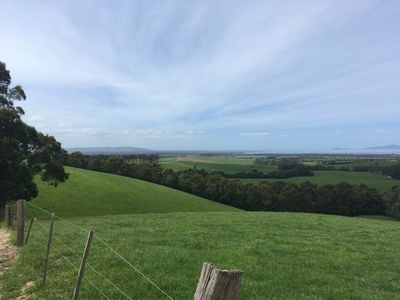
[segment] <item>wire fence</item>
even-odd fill
[[[79,268],[67,257],[53,244],[52,249],[66,261],[74,270],[74,271],[78,271]],[[91,280],[87,279],[85,280],[102,296],[107,299],[112,299],[107,296],[106,296],[104,292],[94,284]],[[57,240],[63,244],[67,249],[73,253],[74,251],[69,247],[60,239],[54,236],[53,238]],[[41,236],[41,238],[45,241],[47,240],[46,236],[39,231],[36,232]],[[37,223],[41,228],[41,229],[45,231],[47,230],[44,226],[39,223]]]
[[[55,240],[51,243],[51,250],[56,252],[75,272],[79,272],[79,266],[81,258],[78,250],[74,249],[58,236],[53,234],[51,238]],[[94,240],[98,241],[98,245],[100,245],[106,249],[119,260],[141,277],[146,282],[156,289],[160,293],[164,295],[167,299],[173,300],[173,297],[166,292],[154,281],[147,276],[127,259],[101,238],[94,234]],[[126,291],[113,281],[106,275],[97,269],[91,264],[87,262],[86,265],[88,270],[100,278],[109,285],[121,296],[127,299],[133,299]],[[78,230],[83,233],[87,234],[89,230],[82,227],[70,221],[60,217],[45,209],[39,206],[29,202],[25,202],[31,207],[40,211],[48,216],[52,216],[64,224]],[[33,225],[39,230],[33,230],[46,244],[49,239],[45,234],[49,234],[50,228],[46,228],[42,223],[37,221]],[[85,277],[85,281],[96,290],[99,295],[106,299],[111,299],[104,290],[100,288],[92,281],[88,278]],[[33,214],[25,213],[25,219],[28,220],[35,218]],[[72,257],[68,258],[63,252],[62,249],[66,249]]]

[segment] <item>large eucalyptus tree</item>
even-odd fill
[[[25,100],[26,96],[24,91],[20,85],[10,87],[11,81],[10,73],[7,69],[5,63],[0,62],[0,207],[2,208],[6,202],[22,198],[29,200],[37,195],[38,191],[33,179],[36,174],[40,175],[41,179],[55,185],[66,180],[68,176],[63,168],[62,161],[65,151],[61,148],[61,144],[56,141],[54,137],[43,134],[39,132],[33,127],[25,123],[20,117],[25,113],[21,107],[16,105],[17,102]]]

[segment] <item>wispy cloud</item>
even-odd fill
[[[383,5],[381,1],[351,1],[344,5],[334,1],[271,2],[265,1],[233,3],[229,1],[182,2],[178,1],[150,2],[131,1],[114,3],[87,0],[56,2],[51,1],[25,2],[10,1],[2,4],[0,17],[7,26],[1,37],[0,59],[5,61],[11,70],[15,82],[24,86],[28,95],[26,119],[42,130],[54,134],[67,145],[85,143],[84,134],[93,136],[92,143],[120,143],[125,137],[128,143],[137,143],[139,139],[176,139],[180,137],[201,136],[202,147],[231,145],[235,136],[257,136],[261,128],[267,128],[268,132],[295,132],[299,145],[324,145],[328,148],[333,148],[331,136],[335,128],[343,128],[341,144],[353,141],[348,137],[356,132],[361,137],[359,127],[366,127],[363,137],[366,143],[372,128],[399,128],[400,107],[398,103],[400,68],[400,38],[396,29],[400,26],[400,4],[393,2]],[[54,125],[61,121],[70,125],[70,131],[63,131]],[[318,134],[318,139],[310,133],[315,128],[327,128]],[[276,147],[287,147],[283,139],[274,141]],[[153,128],[140,137],[140,128]],[[195,146],[189,142],[180,146],[190,148]],[[254,147],[265,147],[254,140]],[[91,12],[91,18],[87,18],[87,11]],[[128,130],[131,135],[120,134]]]

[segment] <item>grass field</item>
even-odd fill
[[[307,181],[317,184],[324,184],[329,183],[334,184],[345,181],[354,184],[365,184],[374,188],[381,192],[385,192],[390,191],[393,186],[400,185],[400,180],[388,178],[384,175],[367,172],[358,172],[336,171],[313,171],[315,176],[303,176],[284,179],[282,180],[290,182],[299,183]],[[250,182],[257,183],[266,179],[240,179],[241,181],[246,182]],[[267,181],[278,181],[283,179],[267,179]]]
[[[75,216],[92,216],[118,214],[147,213],[158,213],[192,211],[235,211],[236,209],[231,207],[219,204],[196,196],[159,185],[135,179],[114,175],[80,169],[67,167],[66,171],[70,173],[70,177],[65,183],[59,184],[56,188],[38,180],[39,196],[31,202],[51,211],[56,211],[60,217]]]
[[[165,169],[169,168],[176,171],[180,170],[184,170],[191,168],[203,169],[209,172],[222,171],[228,174],[231,174],[241,172],[250,172],[255,169],[262,172],[268,172],[276,170],[276,166],[270,165],[254,165],[254,159],[246,156],[186,156],[184,157],[173,157],[161,158],[160,161],[161,166]]]
[[[72,220],[84,228],[93,228],[95,233],[158,284],[161,288],[175,299],[192,299],[203,261],[212,262],[224,268],[239,268],[245,272],[240,292],[240,299],[399,299],[400,287],[399,223],[394,221],[321,215],[286,213],[248,213],[244,212],[230,213],[199,213],[149,214],[76,218]],[[36,285],[26,291],[39,299],[69,299],[77,275],[72,266],[64,261],[63,255],[77,267],[87,234],[56,220],[54,242],[50,258],[47,284],[44,288],[38,284],[45,244],[45,231],[35,224],[30,241],[23,249],[15,267],[11,269],[3,279],[5,299],[13,299],[19,294],[21,286],[30,281],[35,281]],[[133,299],[167,299],[163,295],[127,266],[95,239],[89,259],[91,266],[115,283]],[[81,299],[102,298],[89,284],[89,279],[111,299],[125,299],[120,293],[91,269],[87,268],[81,293]],[[49,221],[40,221],[47,229]],[[67,243],[70,250],[58,239]]]

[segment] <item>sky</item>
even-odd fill
[[[26,112],[24,120],[41,131],[54,136],[66,147],[132,146],[163,150],[231,150],[268,151],[325,150],[337,147],[358,148],[400,143],[400,0],[306,1],[155,1],[113,1],[99,0],[37,1],[1,0],[0,18],[2,25],[0,41],[0,61],[4,61],[11,72],[12,83],[22,85],[28,98],[22,105]]]

